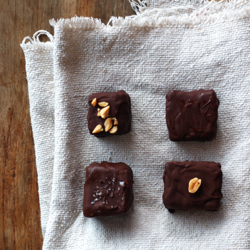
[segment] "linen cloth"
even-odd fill
[[[204,5],[204,4],[208,5],[209,2],[204,0],[176,0],[178,1],[172,0],[129,0],[130,3],[133,10],[138,14],[144,12],[145,10],[161,8],[161,9],[165,8],[170,9],[171,7],[172,11],[169,10],[169,14],[175,12],[175,14],[186,12],[196,9]],[[178,10],[178,12],[175,11]]]
[[[205,5],[191,11],[175,13],[176,9],[150,9],[137,16],[122,18],[112,18],[107,26],[98,20],[89,18],[64,19],[51,23],[55,28],[53,66],[50,53],[50,75],[54,76],[55,92],[55,143],[53,177],[50,206],[45,207],[41,202],[41,210],[49,209],[48,219],[42,216],[42,225],[46,225],[44,232],[44,249],[235,249],[249,249],[250,224],[249,209],[250,179],[249,175],[250,113],[249,109],[250,75],[248,70],[250,62],[250,25],[249,20],[250,8],[248,2],[238,1],[219,5],[213,2],[209,7]],[[162,202],[163,184],[162,177],[165,163],[172,160],[203,160],[220,162],[222,166],[223,179],[221,208],[217,212],[197,211],[178,211],[171,215],[165,208]],[[91,162],[104,160],[115,162],[121,161],[131,166],[134,173],[134,199],[133,210],[127,217],[93,218],[84,218],[82,211],[83,189],[86,168]],[[215,140],[208,142],[173,142],[169,141],[165,118],[165,96],[169,90],[178,89],[189,91],[201,88],[215,90],[220,101],[218,121],[218,133]],[[132,114],[132,126],[130,134],[99,139],[89,134],[87,126],[88,96],[94,92],[115,91],[124,89],[131,96]],[[46,176],[44,172],[38,170],[40,199],[45,196],[45,191],[40,188],[40,180],[43,176],[49,184],[52,180],[51,172]],[[27,77],[30,89],[32,69],[28,66],[31,59],[24,48],[27,64]],[[33,132],[38,129],[33,125],[38,114],[31,108]],[[42,146],[36,138],[34,133],[37,157]],[[36,82],[39,75],[37,69],[32,71]],[[30,91],[30,103],[34,102],[35,93]],[[38,123],[48,122],[46,114]],[[52,101],[54,97],[52,93],[44,98]],[[53,85],[53,78],[48,77],[50,84]],[[44,113],[53,115],[53,109]],[[54,105],[49,101],[49,107]]]
[[[54,160],[54,85],[53,62],[53,48],[54,50],[53,37],[46,31],[39,31],[34,34],[33,39],[26,37],[23,41],[21,45],[24,52],[26,63],[26,69],[28,85],[30,110],[31,121],[34,141],[35,145],[35,150],[36,162],[38,177],[39,198],[41,213],[41,223],[43,236],[45,234],[47,221],[48,219],[51,195]],[[42,43],[39,40],[39,36],[43,34],[47,35],[50,39],[50,42]],[[29,40],[31,42],[24,43]]]

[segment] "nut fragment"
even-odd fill
[[[114,134],[118,131],[118,127],[116,126],[114,126],[109,132],[109,133]]]
[[[98,117],[102,115],[100,115],[100,110],[102,109],[98,108],[97,111],[97,115]]]
[[[103,130],[102,125],[99,124],[99,126],[98,124],[92,132],[93,134],[102,132]]]
[[[106,118],[107,118],[109,113],[110,107],[111,106],[108,106],[100,110],[100,114],[101,118],[105,119]]]
[[[93,106],[96,106],[97,102],[97,100],[98,99],[94,98],[91,103]]]
[[[104,123],[105,131],[106,132],[108,132],[112,127],[112,120],[109,118],[107,118]]]
[[[189,181],[189,185],[188,189],[189,193],[193,193],[197,192],[197,191],[199,188],[201,184],[201,179],[199,179],[196,177],[194,178]]]
[[[118,125],[118,120],[116,118],[112,118],[113,121],[114,119],[114,125]]]
[[[109,103],[105,102],[100,102],[97,104],[101,107],[105,107],[109,105]]]

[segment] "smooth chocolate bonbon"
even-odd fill
[[[88,126],[89,132],[93,135],[97,137],[103,137],[111,135],[122,135],[127,133],[130,131],[131,123],[131,104],[129,95],[125,91],[121,90],[117,92],[97,93],[93,94],[90,96],[88,101],[89,105],[89,110],[87,118],[88,122]]]
[[[175,141],[185,141],[189,140],[204,141],[208,141],[214,139],[216,135],[217,129],[217,122],[219,101],[214,90],[205,90],[201,89],[196,91],[186,92],[178,90],[169,91],[166,97],[166,119],[169,135],[170,140]]]
[[[120,215],[125,214],[129,212],[131,208],[133,200],[133,192],[132,188],[133,182],[133,173],[130,167],[124,163],[121,162],[117,163],[104,162],[98,163],[94,162],[87,167],[86,174],[86,181],[84,187],[84,195],[83,210],[84,216],[89,217]]]
[[[164,172],[163,177],[164,185],[163,202],[165,206],[170,212],[174,212],[176,210],[208,210],[213,211],[219,209],[220,201],[222,197],[221,189],[222,183],[222,175],[221,166],[219,163],[202,161],[192,161],[176,162],[174,161],[166,163]],[[190,181],[195,179],[193,178],[197,178],[196,183],[200,180],[201,181],[200,185],[197,190],[193,193],[190,192]]]

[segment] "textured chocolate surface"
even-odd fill
[[[180,91],[169,91],[166,97],[167,98],[166,107],[166,119],[167,125],[169,132],[169,136],[170,140],[175,141],[184,141],[189,140],[206,141],[214,139],[216,135],[217,129],[217,121],[219,101],[214,90],[204,90],[200,89],[200,90],[188,92]]]
[[[94,162],[87,168],[86,173],[86,181],[84,187],[84,193],[83,212],[85,217],[107,216],[125,214],[130,210],[133,200],[133,192],[132,188],[133,180],[133,174],[131,168],[123,162],[115,163],[104,162],[98,163]]]
[[[163,175],[164,186],[163,201],[164,205],[170,212],[174,212],[175,209],[188,210],[217,210],[219,207],[220,201],[222,197],[221,189],[222,183],[222,177],[221,164],[213,162],[197,161],[186,161],[184,162],[170,162],[166,163],[165,167],[165,171]],[[189,193],[188,189],[189,181],[196,177],[201,179],[201,185],[196,193]]]
[[[89,110],[87,118],[88,120],[88,125],[89,131],[91,135],[95,127],[99,124],[104,127],[105,120],[97,116],[97,109],[100,108],[98,105],[94,106],[91,103],[94,98],[97,98],[97,102],[106,102],[110,105],[109,118],[113,118],[115,117],[118,121],[118,131],[114,134],[109,133],[104,131],[99,133],[93,134],[97,137],[102,137],[111,135],[120,135],[128,133],[130,131],[131,123],[131,108],[130,97],[125,91],[121,90],[117,92],[98,93],[92,94],[89,98]]]

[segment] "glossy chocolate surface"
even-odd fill
[[[213,162],[198,161],[194,161],[174,162],[175,161],[166,163],[165,167],[165,171],[163,175],[164,186],[163,201],[164,205],[170,212],[174,212],[175,209],[186,210],[209,210],[213,211],[219,209],[220,201],[222,197],[221,189],[222,183],[222,177],[221,164]],[[188,189],[189,181],[196,177],[201,179],[201,185],[195,194],[189,193]]]
[[[121,90],[117,92],[98,93],[92,94],[89,98],[89,110],[87,118],[88,120],[88,127],[90,133],[97,137],[102,137],[111,135],[122,135],[127,133],[130,131],[131,123],[131,108],[130,97],[125,91]],[[97,98],[97,102],[106,102],[110,105],[109,118],[116,118],[118,121],[118,130],[115,134],[111,134],[105,131],[98,133],[94,134],[92,133],[95,127],[99,124],[104,126],[105,119],[97,116],[97,109],[100,108],[98,105],[94,106],[91,103],[94,98]]]
[[[169,91],[166,97],[167,100],[166,105],[166,119],[167,125],[169,132],[169,136],[170,140],[175,141],[185,141],[189,140],[206,141],[214,139],[216,135],[217,129],[217,122],[219,101],[214,90],[206,90],[200,89],[200,90],[188,92],[180,91]]]
[[[133,174],[131,168],[123,162],[115,163],[104,162],[98,163],[95,162],[87,167],[86,174],[86,181],[84,187],[84,193],[83,212],[86,217],[106,216],[126,214],[130,210],[133,200],[133,192],[132,188],[133,180]]]

